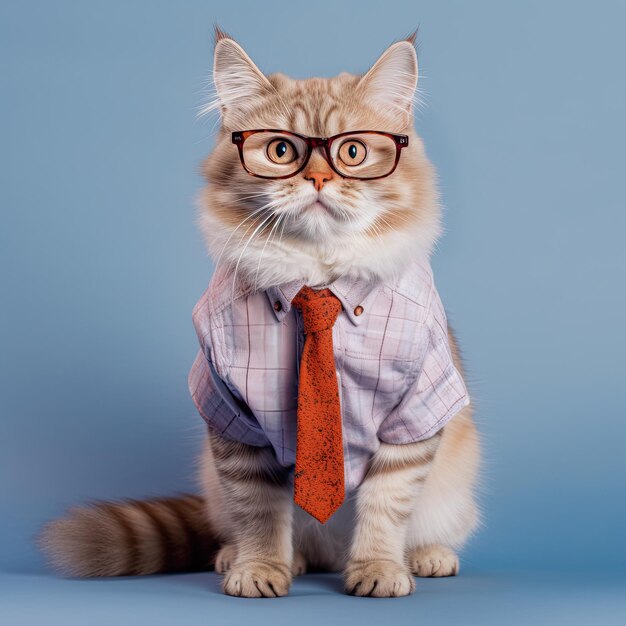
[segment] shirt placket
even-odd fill
[[[301,313],[296,306],[291,308],[295,316],[296,322],[295,326],[296,328],[296,375],[297,381],[299,381],[300,375],[300,365],[304,344],[304,321]]]

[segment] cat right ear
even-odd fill
[[[370,70],[360,79],[358,87],[367,99],[384,111],[398,124],[398,128],[404,128],[410,121],[418,78],[418,64],[415,46],[415,33],[407,39],[396,43],[387,48]]]
[[[273,86],[250,58],[240,45],[216,26],[216,40],[214,56],[213,79],[216,92],[216,100],[205,107],[200,113],[203,114],[219,108],[221,112],[223,126],[231,130],[241,130],[247,127],[246,120],[247,114],[254,105],[258,103],[258,98],[274,91]]]

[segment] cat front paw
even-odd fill
[[[291,582],[291,575],[290,568],[285,564],[267,561],[250,561],[232,565],[225,575],[223,583],[223,590],[225,594],[240,597],[277,597],[287,595]]]
[[[385,597],[397,597],[409,595],[415,590],[415,583],[410,571],[405,565],[388,560],[355,561],[349,564],[344,573],[345,590],[348,594],[358,596]]]
[[[432,545],[413,549],[409,554],[409,562],[411,570],[416,576],[423,577],[444,577],[457,575],[459,568],[459,561],[457,556],[454,551],[447,547],[442,545]]]

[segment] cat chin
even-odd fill
[[[349,241],[339,237],[333,242],[326,240],[314,241],[310,239],[270,241],[258,240],[240,246],[231,228],[227,227],[208,211],[200,213],[199,224],[215,265],[229,267],[236,272],[238,277],[259,289],[263,289],[294,280],[302,280],[311,286],[324,285],[343,275],[366,280],[391,280],[400,274],[411,260],[427,261],[440,232],[439,215],[434,213],[429,220],[422,220],[412,228],[399,231],[390,231],[375,237],[364,236],[359,240],[352,236]]]
[[[354,237],[359,237],[361,232],[367,229],[370,222],[366,219],[359,219],[355,217],[349,222],[335,211],[324,207],[320,209],[312,208],[307,208],[294,218],[285,221],[281,227],[281,232],[285,238],[298,243],[297,248],[308,247],[312,255],[317,258],[336,248],[344,248],[353,245]]]

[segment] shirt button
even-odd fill
[[[282,309],[282,303],[278,300],[274,303],[273,307],[276,312],[280,312]]]
[[[354,315],[356,316],[360,316],[364,311],[363,307],[359,305],[354,310]]]

